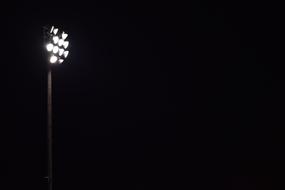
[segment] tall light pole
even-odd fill
[[[47,52],[49,57],[48,65],[47,70],[48,68],[47,79],[47,137],[48,169],[48,177],[47,175],[48,183],[48,190],[52,190],[53,188],[53,141],[52,118],[52,66],[56,64],[62,64],[65,59],[68,56],[69,52],[67,50],[69,43],[66,39],[68,35],[65,32],[59,33],[58,29],[53,26],[51,28],[45,27],[44,28],[44,39],[46,47]]]

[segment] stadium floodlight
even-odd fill
[[[65,59],[68,55],[70,53],[68,52],[70,51],[65,51],[64,54]]]
[[[54,64],[55,63],[57,62],[58,58],[56,56],[52,55],[50,58],[50,63]]]
[[[59,37],[58,36],[54,36],[53,39],[54,44],[57,44],[59,41]]]
[[[52,117],[52,72],[54,65],[61,64],[64,62],[67,57],[69,53],[67,50],[69,43],[69,42],[64,40],[69,36],[64,32],[59,31],[59,29],[53,26],[50,28],[44,27],[44,32],[45,48],[47,52],[48,56],[47,60],[49,66],[47,70],[48,70],[47,77],[47,137],[48,135],[47,142],[47,151],[48,149],[47,158],[47,163],[48,167],[47,170],[48,188],[49,190],[53,190],[53,167],[54,169],[53,162],[53,140]]]
[[[46,45],[46,48],[48,52],[52,51],[53,49],[53,45],[54,44],[50,43]]]
[[[66,50],[69,44],[69,42],[68,41],[64,41],[63,45]]]
[[[62,32],[62,38],[64,41],[67,37],[69,35],[64,32]]]

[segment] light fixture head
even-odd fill
[[[65,51],[64,54],[65,59],[68,55],[70,53],[68,52],[70,51]]]
[[[46,45],[46,48],[48,52],[52,51],[53,49],[53,45],[54,44],[50,43]]]
[[[69,35],[64,32],[62,32],[62,38],[64,41],[67,37]]]
[[[63,45],[65,49],[68,47],[69,43],[68,41],[64,41]]]
[[[52,55],[50,58],[50,63],[54,64],[55,63],[57,62],[58,58],[56,56]]]
[[[64,60],[63,59],[59,59],[58,61],[60,64],[63,63]]]
[[[63,39],[59,39],[58,44],[60,46],[62,46],[64,42],[64,40]]]
[[[58,46],[54,46],[53,48],[53,52],[54,54],[58,53],[59,49],[59,47]]]
[[[63,63],[69,54],[69,52],[67,49],[69,45],[69,41],[65,41],[68,36],[68,34],[63,31],[61,31],[53,26],[52,26],[48,32],[47,36],[45,36],[48,41],[46,45],[46,49],[49,54],[49,60],[50,64],[59,64]]]
[[[57,44],[59,40],[59,37],[58,36],[54,36],[53,39],[54,44]]]
[[[64,49],[59,48],[59,56],[62,56],[64,52]]]
[[[56,35],[58,31],[58,28],[54,28],[53,31],[54,35]]]

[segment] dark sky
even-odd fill
[[[275,167],[282,167],[284,143],[281,125],[278,119],[283,115],[279,111],[284,103],[282,90],[284,78],[281,71],[273,70],[274,64],[266,60],[265,56],[257,57],[265,48],[265,24],[270,23],[258,3],[243,1],[191,1],[187,2],[145,1],[119,1],[107,0],[90,2],[82,1],[66,2],[38,1],[1,5],[1,97],[0,137],[1,141],[1,189],[47,189],[43,178],[46,174],[46,60],[42,32],[43,25],[54,25],[68,33],[70,42],[70,55],[64,64],[53,67],[53,109],[55,180],[55,189],[122,189],[126,190],[161,189],[261,189],[272,189],[277,180]]]

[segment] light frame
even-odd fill
[[[54,26],[51,26],[49,30],[47,27],[46,36],[46,43],[45,48],[47,52],[49,55],[49,63],[53,65],[56,64],[62,64],[69,55],[70,54],[69,49],[69,45],[70,45],[69,41],[66,40],[69,35],[65,32],[60,30]],[[56,60],[55,58],[56,56]]]

